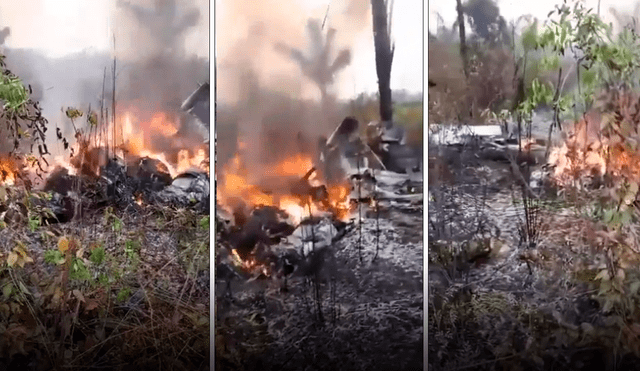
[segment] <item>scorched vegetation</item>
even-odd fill
[[[20,80],[0,63],[0,114],[2,179],[0,192],[0,369],[13,370],[87,369],[192,370],[209,370],[209,254],[208,175],[203,171],[174,177],[154,159],[128,153],[129,167],[125,169],[113,146],[109,160],[100,138],[107,126],[106,112],[67,108],[66,113],[74,129],[76,139],[69,141],[49,126]],[[57,136],[66,151],[64,157],[51,158],[44,142],[44,131]]]
[[[634,26],[619,22],[617,31],[580,2],[564,2],[549,13],[550,19],[543,24],[526,16],[507,26],[492,0],[461,3],[457,11],[475,27],[473,36],[464,40],[445,27],[432,37],[436,44],[428,53],[440,63],[430,63],[430,165],[430,177],[429,308],[429,367],[434,370],[542,370],[561,369],[584,370],[634,370],[640,358],[640,276],[639,183],[640,103],[638,35]],[[492,63],[496,54],[512,65],[507,69]],[[456,132],[451,127],[471,125]],[[624,18],[612,10],[618,21]],[[485,34],[478,27],[487,24]],[[481,12],[478,3],[487,5]]]

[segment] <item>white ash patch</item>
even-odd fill
[[[378,259],[388,260],[392,264],[401,267],[407,271],[420,272],[422,275],[423,267],[424,246],[422,242],[418,243],[404,243],[401,230],[393,219],[380,218],[376,228],[376,219],[367,218],[362,221],[361,232],[357,225],[339,242],[339,246],[348,254],[349,258],[355,259],[359,258],[358,246],[361,246],[363,258],[367,261],[371,261],[376,253],[376,245],[378,248]],[[380,229],[379,240],[376,243],[376,230]]]

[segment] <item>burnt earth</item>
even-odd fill
[[[253,273],[251,278],[233,276],[229,281],[221,277],[216,292],[216,369],[223,370],[328,370],[423,370],[423,256],[421,203],[405,202],[385,201],[381,206],[388,217],[366,217],[360,226],[353,223],[333,222],[319,217],[296,229],[317,226],[317,247],[306,254],[294,249],[280,250],[277,244],[257,243],[256,255],[270,256],[267,260],[275,258],[267,273]],[[228,225],[221,218],[217,220],[216,268],[229,254]],[[271,222],[272,209],[256,213]],[[231,287],[232,297],[225,296],[228,281]],[[265,245],[271,246],[272,255],[264,253]],[[296,232],[284,239],[295,241]],[[333,235],[327,238],[323,230]]]
[[[637,370],[638,357],[623,347],[616,339],[623,330],[617,324],[616,313],[603,311],[603,299],[597,295],[598,286],[594,280],[599,257],[592,246],[594,221],[557,202],[554,188],[548,189],[542,166],[530,166],[531,181],[528,185],[542,198],[539,202],[542,235],[536,244],[524,244],[518,230],[524,223],[524,218],[521,183],[504,153],[490,158],[482,156],[482,143],[441,148],[430,145],[430,181],[429,219],[428,348],[428,370],[495,370],[499,369],[540,370],[564,369],[579,370]]]

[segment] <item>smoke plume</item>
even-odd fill
[[[33,98],[41,103],[43,114],[49,121],[47,143],[50,151],[57,155],[65,153],[61,143],[55,139],[55,127],[61,127],[64,136],[72,142],[73,130],[68,118],[62,111],[70,106],[86,111],[90,105],[93,111],[99,110],[103,95],[103,78],[106,83],[104,87],[104,103],[111,109],[113,75],[112,71],[114,55],[116,59],[116,90],[117,114],[121,115],[127,110],[135,110],[142,120],[148,119],[155,113],[162,111],[184,129],[179,133],[187,139],[186,146],[190,143],[202,143],[202,137],[191,116],[179,110],[181,103],[202,83],[209,80],[209,60],[189,53],[188,39],[194,34],[194,29],[200,30],[204,24],[208,26],[208,1],[195,0],[119,1],[114,0],[115,6],[110,18],[116,20],[112,27],[114,34],[110,41],[115,41],[115,47],[108,51],[78,53],[59,58],[49,58],[40,52],[28,49],[4,48],[8,68],[34,89]],[[12,37],[7,27],[0,32],[0,42]],[[165,142],[158,150],[168,150],[169,142]]]
[[[313,155],[318,137],[329,135],[335,126],[343,119],[346,112],[335,98],[335,88],[344,74],[332,66],[349,65],[349,52],[362,32],[371,32],[371,13],[368,0],[352,0],[344,3],[332,2],[329,6],[313,10],[305,9],[302,1],[288,0],[284,1],[268,0],[257,2],[240,2],[221,0],[217,8],[216,31],[217,39],[216,82],[216,97],[220,113],[217,117],[218,144],[218,160],[223,164],[238,150],[235,144],[237,137],[248,144],[243,154],[250,173],[259,178],[268,175],[263,173],[266,165],[295,153],[305,152]]]
[[[183,126],[182,134],[195,131],[193,118],[183,113],[180,109],[182,103],[200,84],[209,80],[209,61],[186,53],[186,35],[201,22],[206,21],[207,9],[199,9],[194,1],[159,0],[130,2],[120,0],[117,4],[117,21],[116,53],[123,58],[122,77],[116,99],[128,102],[144,102],[146,111],[150,114],[160,111],[168,113]],[[119,46],[118,35],[122,36],[122,46]]]

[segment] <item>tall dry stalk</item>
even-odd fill
[[[115,157],[116,153],[117,143],[116,136],[117,134],[116,129],[117,125],[116,104],[116,61],[117,63],[115,40],[115,35],[113,35],[114,49],[114,56],[112,74],[112,80],[113,84],[112,91],[112,110],[113,132],[113,152]]]

